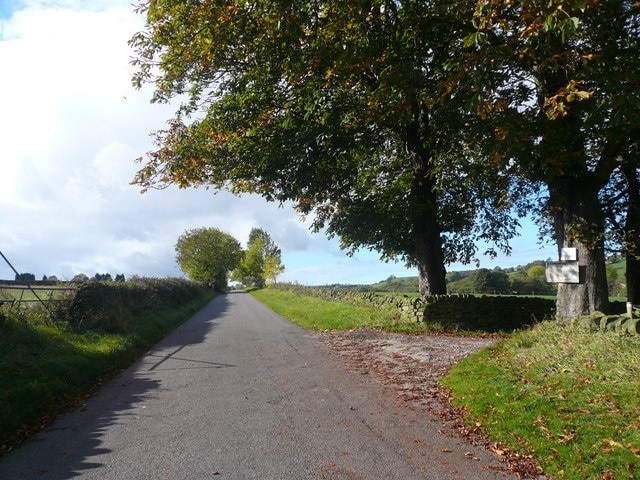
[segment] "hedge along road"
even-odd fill
[[[493,454],[437,432],[442,427],[438,419],[400,405],[369,376],[348,372],[341,359],[320,344],[315,335],[287,322],[244,292],[222,294],[123,373],[108,382],[79,410],[63,416],[20,448],[0,459],[0,479],[66,479],[73,478],[106,480],[293,479],[491,479],[518,478],[493,469],[501,466]]]

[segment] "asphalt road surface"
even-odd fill
[[[119,376],[106,383],[81,409],[62,417],[23,446],[0,459],[0,480],[34,479],[169,480],[402,479],[454,479],[461,480],[518,478],[496,470],[501,465],[493,454],[441,433],[440,420],[398,404],[373,378],[346,370],[340,358],[321,345],[314,335],[288,323],[247,294],[238,292],[221,295]]]

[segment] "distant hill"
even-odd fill
[[[396,277],[392,275],[385,280],[368,286],[369,290],[373,291],[388,292],[418,292],[418,276],[406,277]]]
[[[534,261],[524,266],[513,268],[502,269],[498,267],[492,270],[484,269],[474,269],[448,272],[446,276],[448,293],[470,293],[483,292],[492,293],[510,293],[514,291],[509,284],[520,277],[526,277],[527,272],[532,266],[544,265],[544,261]],[[389,292],[398,292],[411,293],[418,292],[418,277],[396,277],[392,275],[385,280],[370,285],[354,287],[361,291]],[[543,285],[532,285],[532,281],[521,280],[520,284],[516,283],[518,293],[546,290]],[[478,275],[484,274],[484,279],[479,281]],[[522,283],[526,284],[523,288]]]
[[[533,267],[545,266],[546,262],[542,260],[536,260],[526,265],[504,269],[497,267],[491,270],[484,268],[448,272],[446,276],[448,293],[452,294],[461,293],[486,293],[552,295],[556,295],[556,285],[547,283],[543,269]],[[375,292],[405,293],[410,294],[418,292],[418,276],[398,277],[392,276],[371,285],[327,285],[328,288]],[[626,269],[625,261],[616,261],[608,262],[607,267],[609,274],[610,292],[611,296],[623,296],[627,293],[621,289]]]

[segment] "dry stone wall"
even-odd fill
[[[504,296],[440,295],[421,298],[402,295],[382,295],[344,290],[327,289],[288,284],[278,284],[276,288],[296,291],[301,294],[314,296],[331,301],[342,301],[355,304],[372,304],[394,310],[403,322],[426,322],[439,324],[447,330],[478,330],[491,332],[516,330],[533,324],[544,319],[553,317],[555,310],[555,300],[534,297]]]

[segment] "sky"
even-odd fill
[[[136,91],[131,84],[133,53],[126,42],[144,26],[144,15],[136,14],[130,0],[0,0],[0,250],[20,273],[33,273],[37,279],[52,275],[68,280],[81,273],[91,276],[101,273],[162,277],[183,276],[175,261],[174,245],[181,234],[193,228],[214,227],[231,234],[244,245],[252,228],[263,228],[281,248],[285,270],[278,280],[310,285],[345,284],[371,284],[393,276],[417,276],[417,269],[407,269],[402,263],[382,263],[377,253],[364,250],[351,257],[341,250],[337,239],[330,240],[322,233],[312,233],[289,205],[280,206],[250,195],[240,197],[204,189],[168,189],[141,194],[139,188],[129,184],[140,165],[134,161],[153,148],[149,133],[164,127],[178,105],[151,105],[151,86]],[[539,248],[534,228],[528,227],[512,243],[513,255],[492,260],[481,258],[479,266],[489,268],[523,265],[531,261],[557,256],[553,247]],[[0,258],[0,279],[14,279],[14,271]],[[448,267],[449,271],[476,268],[457,264]]]

